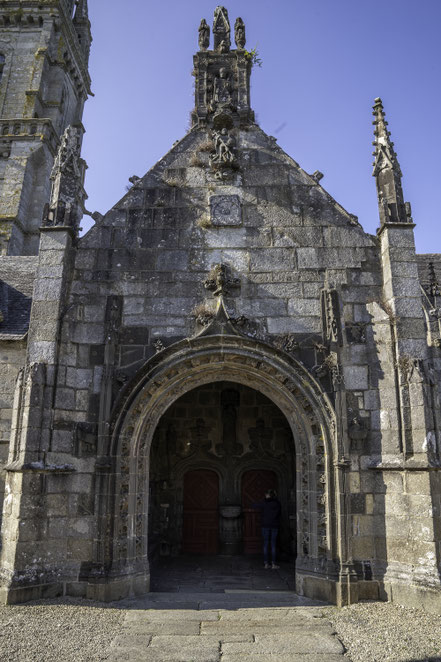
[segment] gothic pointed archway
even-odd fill
[[[107,511],[101,513],[103,526],[96,562],[103,570],[98,573],[103,590],[97,592],[103,598],[149,591],[148,523],[150,450],[154,433],[161,418],[168,408],[184,394],[201,385],[222,381],[229,381],[255,389],[271,400],[283,413],[290,426],[295,444],[297,475],[297,553],[296,576],[297,590],[303,594],[335,601],[339,570],[347,562],[341,542],[345,535],[344,499],[339,498],[343,488],[337,460],[339,453],[335,430],[335,415],[330,402],[318,383],[304,366],[287,354],[263,342],[238,336],[214,335],[181,341],[159,353],[148,362],[127,388],[114,415],[107,456],[112,458],[113,467],[104,473],[100,489],[107,490]]]

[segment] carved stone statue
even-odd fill
[[[216,131],[213,131],[215,148],[216,153],[211,158],[211,162],[217,163],[232,164],[235,160],[234,149],[236,142],[233,136],[229,135],[227,129],[223,128],[220,132]]]
[[[199,47],[201,51],[205,51],[209,48],[210,36],[210,29],[205,19],[202,19],[199,28]]]
[[[245,26],[244,22],[243,22],[242,18],[238,17],[235,23],[235,42],[238,49],[244,49],[246,43]]]
[[[223,106],[231,104],[232,99],[231,94],[231,87],[229,79],[228,72],[226,68],[221,68],[219,72],[219,76],[214,79],[213,100],[215,106],[221,105]]]

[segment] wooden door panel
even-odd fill
[[[218,550],[219,526],[219,483],[217,474],[213,471],[203,470],[188,471],[184,478],[183,538],[183,552],[191,554],[216,554]]]
[[[264,501],[265,492],[269,489],[277,490],[277,476],[273,471],[265,470],[251,470],[244,473],[242,479],[242,498],[243,520],[243,542],[245,554],[258,554],[262,553],[263,544],[261,530],[261,512],[250,507],[252,503]]]

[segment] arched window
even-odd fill
[[[6,59],[4,55],[0,53],[0,84],[2,79],[5,62]]]

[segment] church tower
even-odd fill
[[[91,37],[87,0],[47,0],[43,3],[7,0],[0,6],[0,255],[34,255],[38,254],[39,234],[45,205],[49,202],[51,183],[50,176],[62,135],[68,126],[81,124],[84,104],[90,92],[88,65]]]

